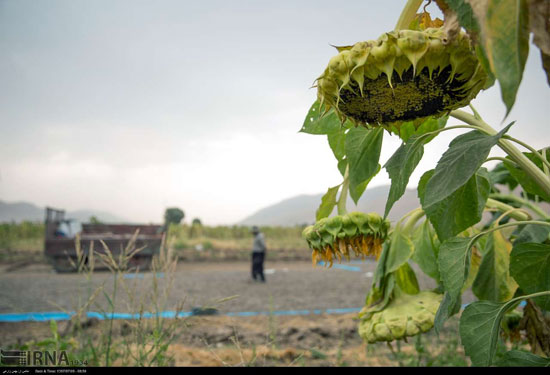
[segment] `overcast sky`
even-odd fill
[[[318,194],[342,181],[325,137],[297,133],[317,92],[309,88],[336,52],[330,45],[347,45],[375,38],[394,27],[405,0],[383,1],[258,1],[186,1],[56,0],[44,1],[0,0],[0,199],[8,202],[25,201],[72,210],[86,208],[104,210],[136,222],[160,222],[166,206],[177,206],[185,210],[187,222],[196,216],[209,224],[233,224],[260,208],[299,194]],[[517,104],[507,121],[518,120],[509,133],[539,148],[549,145],[550,92],[541,65],[538,51],[532,46]],[[500,129],[505,110],[497,85],[478,96],[474,103],[488,122]],[[432,168],[456,132],[447,132],[428,145],[423,161],[409,184],[414,187],[424,170]],[[381,162],[388,159],[401,142],[386,133]],[[389,183],[384,169],[370,184],[374,186]]]

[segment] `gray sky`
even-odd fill
[[[187,220],[198,216],[207,224],[231,224],[265,206],[299,194],[317,194],[342,182],[325,137],[297,133],[316,94],[310,86],[336,52],[329,44],[344,45],[375,38],[393,28],[405,1],[242,1],[190,1],[54,0],[46,1],[0,0],[0,200],[23,201],[69,209],[89,208],[109,211],[132,221],[159,222],[166,206],[179,206],[185,211]],[[539,148],[549,145],[550,94],[537,50],[532,46],[517,104],[507,121],[518,120],[509,133]],[[505,110],[497,85],[479,95],[474,104],[488,122],[499,130]],[[413,188],[424,171],[433,167],[457,132],[447,132],[428,145],[423,161],[409,184]],[[381,162],[388,159],[401,142],[386,133]],[[371,182],[372,186],[389,183],[385,169]]]

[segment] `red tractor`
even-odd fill
[[[150,270],[153,256],[159,253],[164,235],[164,226],[160,225],[99,224],[81,224],[75,220],[65,219],[65,211],[46,207],[45,230],[45,255],[52,262],[54,269],[58,272],[75,272],[77,261],[77,234],[79,235],[80,245],[86,263],[89,259],[89,252],[93,242],[94,253],[105,253],[104,245],[99,241],[104,242],[112,254],[114,259],[118,259],[119,254],[129,246],[131,240],[135,236],[135,242],[130,250],[141,249],[128,260],[127,270]],[[103,265],[97,256],[94,259],[94,269],[101,269]]]

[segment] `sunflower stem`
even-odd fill
[[[543,189],[546,194],[550,195],[550,180],[546,174],[540,169],[518,149],[509,141],[501,138],[498,142],[499,147],[508,154],[508,155],[513,161]],[[489,125],[483,121],[475,118],[475,116],[460,110],[453,110],[450,115],[468,124],[482,128],[490,135],[496,135],[498,132]]]
[[[346,168],[344,175],[344,180],[343,182],[341,191],[337,204],[338,215],[343,215],[347,214],[347,211],[346,206],[349,187],[349,164]]]
[[[402,11],[394,31],[398,31],[402,29],[407,29],[414,19],[421,4],[422,4],[423,0],[408,0],[405,6]]]
[[[525,221],[530,219],[530,217],[527,213],[518,211],[512,211],[516,208],[507,204],[492,198],[488,198],[486,205],[487,208],[492,208],[507,213],[507,215],[518,221]]]
[[[403,228],[403,233],[407,234],[413,230],[417,222],[423,217],[424,217],[425,213],[423,210],[419,210],[412,214]]]
[[[536,149],[525,143],[519,140],[508,135],[504,135],[503,138],[509,140],[518,144],[524,147],[530,151],[538,158],[539,158],[546,167],[546,168],[550,168],[550,164],[541,153],[539,153]],[[544,154],[544,150],[542,150],[543,152]]]
[[[498,160],[503,162],[506,163],[510,164],[515,167],[518,167],[516,163],[509,159],[507,159],[503,157],[490,157],[485,160],[484,163],[491,161],[493,161]]]
[[[549,219],[550,217],[548,214],[543,211],[540,207],[533,203],[527,200],[512,194],[499,194],[495,193],[490,195],[490,200],[493,201],[501,199],[506,200],[513,201],[522,205],[530,209],[539,216],[544,219]],[[504,203],[500,202],[499,203],[504,205]]]
[[[485,231],[481,232],[476,235],[472,237],[468,245],[468,249],[480,238],[485,235],[493,232],[499,230],[503,229],[507,227],[523,225],[531,224],[538,225],[546,226],[550,226],[550,223],[542,221],[532,220],[527,220],[525,221],[520,221],[509,223],[503,224],[489,229]]]

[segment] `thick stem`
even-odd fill
[[[546,219],[550,218],[550,216],[543,211],[540,207],[527,200],[512,194],[490,194],[490,200],[494,201],[499,199],[513,201],[522,205],[530,209],[542,218]],[[495,201],[502,205],[505,203]],[[493,208],[498,208],[497,206]]]
[[[507,216],[509,216],[514,219],[520,221],[525,221],[531,219],[525,212],[513,211],[514,207],[511,206],[497,200],[489,198],[486,203],[486,208],[492,208],[496,209],[500,211],[507,212]]]
[[[421,207],[418,207],[410,211],[406,214],[402,216],[400,220],[396,223],[396,226],[400,225],[405,219],[412,215],[414,215],[418,213],[419,212],[424,212]]]
[[[502,161],[503,163],[507,163],[510,164],[515,167],[517,167],[517,164],[514,162],[512,160],[501,157],[490,157],[485,160],[484,163],[491,161],[497,161],[495,160]]]
[[[495,231],[500,230],[507,227],[522,225],[531,224],[547,226],[550,226],[550,223],[541,221],[532,220],[528,220],[526,221],[521,221],[510,223],[508,223],[491,228],[476,235],[471,239],[468,245],[468,249],[471,248],[476,241],[484,235],[491,233]]]
[[[408,0],[405,6],[402,11],[397,23],[395,30],[396,31],[403,29],[407,29],[414,19],[419,8],[423,1],[424,0]]]
[[[550,168],[550,163],[544,158],[543,154],[540,153],[534,148],[527,144],[519,140],[508,135],[504,135],[503,138],[504,138],[511,141],[516,143],[524,147],[533,153],[536,157],[540,159],[542,163],[547,167],[545,168]],[[546,151],[542,151],[543,153]]]
[[[530,160],[518,149],[509,141],[501,138],[498,142],[499,147],[506,152],[511,159],[543,189],[546,194],[550,195],[550,179]],[[450,115],[469,124],[482,128],[490,135],[496,135],[498,132],[489,125],[483,121],[475,118],[474,116],[466,112],[459,110],[454,110]]]
[[[342,185],[341,191],[337,205],[338,215],[345,215],[347,212],[346,206],[349,187],[349,164],[346,168],[344,176],[344,181]]]
[[[417,222],[423,217],[424,217],[425,213],[423,210],[420,210],[411,215],[411,216],[403,228],[403,233],[407,234],[413,230]]]

